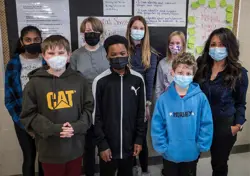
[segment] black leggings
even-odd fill
[[[227,176],[228,174],[228,164],[229,156],[234,144],[235,144],[237,137],[232,135],[231,126],[235,125],[234,124],[234,117],[230,117],[226,118],[222,118],[214,119],[214,133],[212,145],[210,150],[211,154],[211,161],[213,172],[212,176]]]
[[[34,176],[35,174],[35,169],[36,151],[35,140],[23,129],[18,126],[19,125],[14,124],[15,129],[18,140],[23,153],[23,161],[22,170],[23,176]],[[40,161],[39,163],[39,176],[43,176],[43,172],[42,167]]]
[[[146,134],[144,138],[142,146],[142,150],[139,155],[140,167],[141,165],[142,172],[148,172],[148,153],[147,138],[147,127],[148,123],[147,122],[145,123],[146,127],[146,132],[145,132]],[[134,157],[134,166],[138,165],[136,163],[136,157]]]
[[[96,157],[95,151],[95,147],[96,147],[94,131],[94,126],[92,125],[87,131],[87,133],[85,137],[85,150],[84,154],[83,159],[85,174],[87,176],[94,176],[95,172],[95,155]]]

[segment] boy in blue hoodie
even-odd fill
[[[171,73],[174,78],[174,82],[169,87],[167,91],[161,95],[156,104],[152,120],[151,133],[153,146],[155,150],[163,156],[164,175],[179,176],[196,176],[196,167],[198,158],[201,152],[205,152],[209,150],[212,142],[213,128],[212,116],[210,106],[205,95],[201,90],[198,84],[192,82],[193,80],[193,76],[198,68],[194,57],[189,53],[184,53],[179,55],[177,59],[173,61],[172,68],[173,69]]]

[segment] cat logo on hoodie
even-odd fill
[[[51,92],[47,93],[47,100],[48,108],[52,110],[62,109],[69,108],[73,107],[73,98],[72,98],[74,93],[76,93],[76,91],[74,90],[69,90],[67,91],[59,91],[56,93]]]

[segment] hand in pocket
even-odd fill
[[[235,136],[239,130],[240,129],[236,126],[231,126],[231,130],[232,136]]]

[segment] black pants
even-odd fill
[[[16,133],[20,146],[22,150],[23,156],[23,161],[22,170],[23,176],[35,176],[35,169],[36,151],[35,140],[23,129],[18,126],[19,125],[14,124],[15,129]],[[43,172],[42,167],[40,161],[39,163],[39,176],[43,176]]]
[[[96,147],[94,131],[93,124],[87,132],[85,139],[85,150],[84,154],[83,159],[85,174],[87,176],[94,176],[95,172],[95,147]]]
[[[164,171],[163,171],[165,176],[196,176],[197,160],[190,162],[175,163],[167,160],[163,160]]]
[[[227,176],[228,174],[228,164],[227,164],[231,150],[235,142],[236,142],[237,136],[232,136],[231,127],[234,123],[234,121],[233,123],[234,118],[226,118],[218,120],[214,120],[214,133],[213,140],[211,148],[211,163],[213,171],[213,176]]]
[[[147,138],[147,127],[148,123],[147,122],[145,123],[146,127],[146,132],[143,142],[142,146],[142,150],[139,155],[140,167],[141,165],[142,172],[148,172],[148,153]],[[138,165],[137,164],[136,161],[136,157],[134,157],[134,166]]]
[[[117,176],[133,176],[132,167],[133,169],[133,157],[128,157],[130,158],[122,159],[113,159],[109,162],[107,162],[103,161],[100,157],[100,176],[115,176],[116,171],[118,171],[118,172]]]

